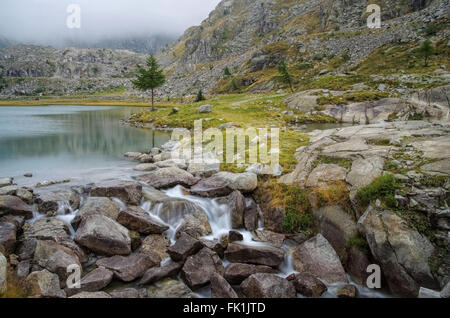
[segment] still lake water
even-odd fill
[[[83,181],[93,181],[93,176],[100,174],[104,176],[116,177],[125,171],[132,171],[132,163],[122,157],[126,151],[148,151],[154,146],[159,146],[166,142],[170,137],[169,133],[125,126],[120,124],[120,120],[142,110],[142,108],[130,107],[76,106],[42,106],[28,107],[0,107],[0,177],[15,177],[16,181],[21,180],[31,184],[45,180],[51,180],[59,178],[74,178]],[[32,173],[34,178],[28,179],[22,178],[24,173]]]

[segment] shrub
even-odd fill
[[[397,184],[394,176],[390,174],[385,175],[377,178],[369,185],[358,190],[356,197],[358,204],[364,207],[366,207],[372,202],[378,199],[388,208],[396,208],[395,191],[401,186]]]

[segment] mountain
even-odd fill
[[[200,26],[190,27],[171,48],[163,51],[159,56],[159,60],[164,66],[170,78],[161,94],[194,94],[200,87],[205,91],[220,92],[225,90],[224,86],[230,87],[230,79],[226,84],[223,78],[223,69],[229,67],[242,89],[255,91],[275,89],[278,85],[274,82],[269,70],[274,68],[280,59],[286,59],[290,65],[301,64],[314,66],[320,57],[330,59],[337,56],[345,55],[345,62],[341,68],[357,65],[377,49],[386,45],[402,42],[412,42],[422,39],[423,31],[429,24],[445,22],[448,29],[448,9],[450,5],[449,0],[386,0],[376,1],[381,7],[382,29],[368,29],[366,7],[375,1],[346,0],[342,1],[320,0],[223,0]]]

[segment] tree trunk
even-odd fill
[[[156,108],[154,106],[154,89],[151,90],[152,94],[152,111],[156,111]]]

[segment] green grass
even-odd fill
[[[357,249],[366,254],[369,254],[370,251],[369,246],[366,240],[358,233],[356,235],[352,237],[347,241],[346,246],[347,249],[351,249],[353,247],[357,248]]]
[[[369,185],[362,188],[357,191],[356,197],[358,204],[362,207],[366,207],[372,202],[378,199],[388,208],[396,208],[395,192],[400,188],[400,185],[396,183],[396,180],[394,176],[390,174],[385,175],[377,178]]]

